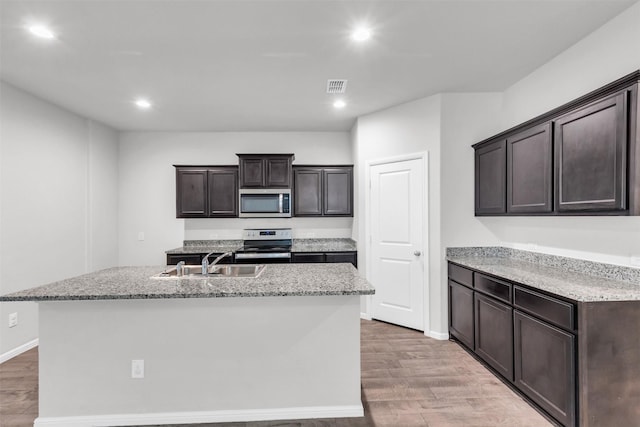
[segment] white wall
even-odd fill
[[[357,172],[355,179],[357,191],[356,221],[358,226],[358,264],[360,273],[367,275],[367,217],[366,194],[369,184],[367,173],[367,162],[414,153],[428,152],[428,173],[426,177],[428,184],[428,224],[424,241],[428,243],[428,257],[425,261],[425,269],[428,269],[427,282],[432,283],[440,283],[440,196],[441,192],[440,177],[440,96],[433,96],[397,106],[358,118],[357,127],[353,130]],[[430,300],[427,292],[424,297],[432,307],[424,308],[427,315],[431,309],[440,311],[439,301]],[[425,328],[429,329],[429,319],[425,318]],[[370,309],[365,306],[362,311]]]
[[[638,3],[517,83],[504,91],[503,130],[563,104],[640,68],[640,3]],[[640,217],[566,217],[556,218],[534,217],[514,217],[510,218],[485,218],[480,220],[480,224],[508,246],[568,256],[576,256],[588,259],[632,266],[630,256],[640,256]]]
[[[431,320],[432,330],[445,334],[448,326],[446,248],[456,246],[493,246],[501,244],[501,240],[493,231],[474,216],[474,151],[471,145],[500,131],[498,119],[502,112],[502,93],[479,93],[477,94],[442,94],[441,149],[441,173],[442,195],[440,208],[441,212],[441,243],[438,262],[434,267],[442,271],[439,282],[431,282],[431,297],[433,301],[431,312]]]
[[[116,188],[117,166],[117,137],[114,130],[53,105],[4,82],[0,82],[0,114],[2,121],[0,132],[1,171],[0,240],[0,294],[18,291],[117,264],[117,205]],[[37,305],[31,302],[19,303],[2,302],[0,306],[0,356],[37,338]],[[8,314],[18,311],[19,325],[8,329]]]
[[[165,251],[183,245],[183,240],[240,239],[242,228],[282,226],[294,228],[294,237],[351,237],[352,218],[235,219],[175,219],[175,164],[238,165],[237,153],[295,153],[295,164],[353,164],[349,132],[132,132],[125,132],[120,135],[119,226],[119,261],[121,265],[160,265],[166,262]],[[139,241],[137,237],[140,232],[144,233],[145,241]]]

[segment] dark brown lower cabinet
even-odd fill
[[[561,426],[570,427],[640,426],[640,300],[616,301],[576,301],[500,277],[494,276],[489,272],[449,263],[449,335],[471,352],[540,411]],[[555,278],[549,275],[550,282]]]
[[[473,317],[474,301],[473,290],[451,280],[448,281],[449,299],[449,333],[456,338],[470,349],[474,350],[474,315]]]
[[[296,263],[352,263],[357,269],[357,251],[348,251],[344,252],[296,252],[292,253],[291,262]],[[201,263],[205,253],[196,253],[192,254],[166,254],[167,265],[175,265],[182,260],[188,265],[197,265]],[[234,260],[227,257],[221,261],[226,264],[235,262]],[[222,253],[214,253],[209,258],[210,262]]]
[[[514,314],[514,342],[515,385],[531,399],[565,426],[574,426],[576,421],[575,416],[576,393],[575,336],[516,310]]]
[[[296,252],[292,253],[292,263],[351,263],[357,268],[357,251],[349,251],[347,252]]]
[[[197,265],[201,263],[202,259],[202,254],[179,254],[181,255],[167,254],[167,265],[175,265],[182,261],[183,261],[188,265]]]
[[[317,253],[309,252],[307,253],[292,253],[292,263],[325,263],[325,253]]]
[[[475,308],[475,352],[491,366],[506,378],[513,382],[513,309],[509,306],[485,295],[475,292],[474,298]]]
[[[357,267],[357,252],[327,252],[325,255],[325,261],[328,263],[351,263]]]

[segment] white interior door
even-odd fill
[[[424,207],[424,183],[423,159],[408,160],[382,164],[372,165],[370,169],[371,233],[371,274],[370,281],[376,289],[372,302],[372,317],[384,321],[424,331],[424,299],[425,277],[423,239],[423,227],[426,227]]]

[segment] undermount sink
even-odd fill
[[[152,276],[152,278],[171,278],[196,279],[222,277],[243,277],[254,278],[259,276],[264,270],[265,266],[264,264],[252,265],[243,264],[237,265],[227,265],[221,264],[217,265],[211,266],[209,273],[205,275],[202,274],[202,267],[199,265],[183,265],[183,276],[178,276],[176,267],[173,267],[159,274]]]

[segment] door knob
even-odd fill
[[[419,256],[421,255],[421,251],[417,250],[415,252],[414,250],[414,254],[415,256]]]

